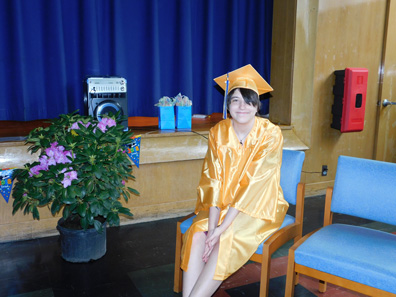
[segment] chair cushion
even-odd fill
[[[193,219],[197,216],[193,216],[189,218],[181,223],[180,228],[182,234],[184,234],[191,225],[192,225],[193,221]]]
[[[191,225],[195,216],[193,216],[188,219],[182,222],[180,226],[181,233],[184,234]],[[286,214],[285,218],[281,226],[278,230],[279,230],[295,222],[295,218],[294,217],[287,214]],[[256,252],[256,254],[262,254],[263,244],[264,243],[261,243],[258,248]],[[264,241],[265,242],[269,237]]]
[[[281,226],[278,230],[279,230],[295,222],[295,218],[294,217],[287,214],[286,214],[285,218]],[[262,254],[263,244],[266,240],[272,236],[273,235],[271,235],[262,242],[257,249],[255,253],[260,255]]]
[[[341,224],[332,224],[321,229],[308,238],[305,242],[298,247],[295,252],[295,263],[373,287],[389,292],[396,293],[396,235],[389,233],[358,226],[354,226]]]

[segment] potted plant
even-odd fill
[[[39,161],[25,164],[24,169],[16,169],[13,176],[16,180],[12,195],[14,199],[13,206],[13,214],[21,209],[26,214],[32,213],[34,219],[40,220],[39,208],[47,206],[53,215],[62,212],[62,216],[57,225],[61,235],[62,257],[70,262],[86,262],[92,259],[97,259],[104,255],[106,248],[105,225],[116,226],[120,223],[119,215],[133,216],[130,210],[122,205],[120,201],[121,195],[127,202],[131,193],[140,194],[134,189],[126,186],[126,182],[129,178],[133,179],[131,162],[124,148],[131,143],[132,131],[124,131],[124,127],[121,123],[123,119],[116,116],[105,116],[99,120],[89,116],[81,116],[76,112],[62,115],[51,121],[48,127],[39,127],[30,132],[26,140],[31,146],[27,149],[33,153],[39,152]],[[76,249],[89,250],[89,246],[104,236],[104,250],[103,252],[103,238],[101,242],[102,247],[99,252],[93,247],[94,255],[80,255]],[[79,245],[66,240],[64,230],[80,234],[75,238],[88,241]],[[94,237],[89,240],[87,231]]]

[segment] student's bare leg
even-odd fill
[[[204,266],[202,271],[199,276],[189,297],[208,297],[212,296],[219,286],[221,285],[222,281],[213,279],[217,263],[219,248],[219,242],[214,247],[211,253],[207,262]]]
[[[182,292],[183,297],[187,297],[191,295],[190,294],[193,288],[205,265],[205,262],[201,259],[204,252],[205,246],[206,235],[202,232],[196,232],[193,236],[188,266],[188,270],[183,272],[183,288]]]

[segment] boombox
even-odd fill
[[[84,87],[84,103],[87,114],[100,120],[103,115],[111,113],[115,114],[120,110],[120,116],[126,116],[126,119],[122,123],[125,127],[125,129],[128,129],[127,98],[127,82],[125,78],[119,77],[106,77],[89,77],[85,80]]]

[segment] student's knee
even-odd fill
[[[204,232],[197,232],[193,235],[192,244],[193,245],[205,244],[206,238],[206,236]]]

